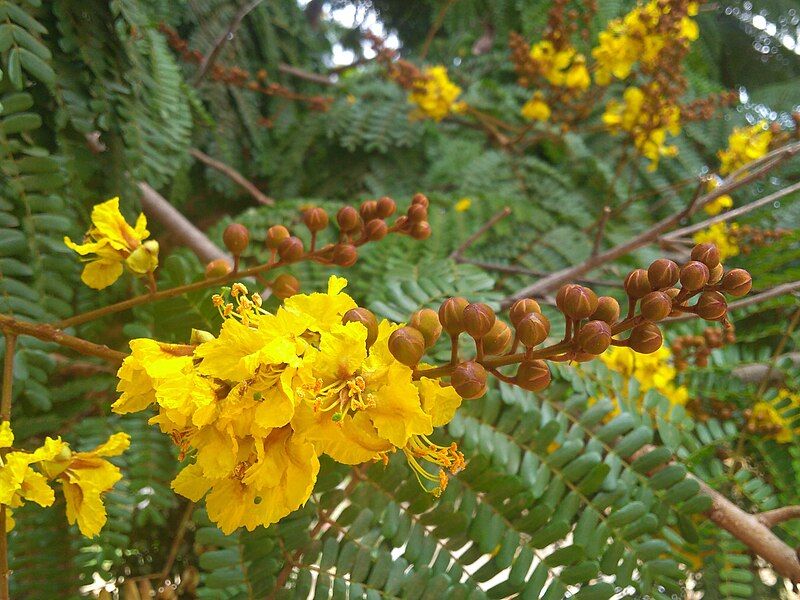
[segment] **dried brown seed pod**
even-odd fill
[[[352,266],[358,260],[358,253],[356,248],[354,245],[345,243],[338,243],[333,247],[332,256],[333,262],[337,265],[344,267]]]
[[[265,241],[267,247],[273,250],[277,250],[281,243],[286,239],[290,237],[290,233],[287,228],[282,225],[274,225],[268,229]]]
[[[232,223],[226,227],[223,233],[223,241],[227,249],[236,257],[240,256],[247,247],[249,243],[249,231],[245,226],[237,223]]]
[[[466,333],[475,339],[481,339],[490,331],[496,320],[495,312],[486,303],[471,303],[465,307],[463,312],[464,322],[464,329]]]
[[[394,331],[390,336],[388,342],[388,347],[392,355],[402,364],[412,367],[418,364],[424,353],[425,349],[425,340],[423,334],[418,330],[409,326],[404,326]]]
[[[656,352],[661,346],[663,342],[663,337],[661,331],[657,325],[648,322],[637,326],[632,329],[629,339],[627,341],[629,347],[636,352],[644,354],[650,354]]]
[[[534,312],[527,315],[520,321],[516,328],[517,338],[525,347],[530,348],[534,347],[542,343],[548,337],[550,330],[550,322],[543,314]]]
[[[691,254],[691,260],[701,262],[707,266],[710,270],[720,264],[720,254],[716,245],[709,242],[694,245]]]
[[[379,329],[377,320],[374,313],[363,307],[359,307],[348,310],[343,316],[342,323],[355,322],[361,323],[367,330],[366,347],[370,348],[376,340],[378,335]]]
[[[520,387],[527,390],[536,392],[544,389],[551,383],[551,374],[546,361],[534,359],[535,360],[523,360],[519,365],[514,381]]]
[[[656,322],[665,319],[672,311],[672,300],[669,295],[661,291],[654,291],[646,295],[641,299],[640,308],[640,312],[642,317],[650,321]]]
[[[652,288],[649,279],[648,271],[644,269],[635,269],[629,273],[624,282],[624,287],[627,295],[631,298],[637,300],[641,298],[652,291]]]
[[[564,285],[561,289],[567,288],[562,297],[562,304],[560,307],[566,316],[574,320],[578,320],[585,319],[591,316],[597,308],[598,304],[598,300],[596,295],[591,289],[578,285],[573,285],[570,287]]]
[[[281,242],[278,247],[278,253],[281,259],[286,262],[293,262],[298,260],[303,256],[304,252],[303,242],[298,237],[290,236]]]
[[[423,335],[426,347],[432,347],[441,335],[443,329],[436,311],[428,308],[424,308],[412,314],[409,321],[409,325],[420,331]]]
[[[357,210],[351,206],[343,206],[337,213],[337,223],[341,231],[345,233],[349,233],[360,228],[361,221]]]
[[[652,262],[647,271],[649,282],[653,289],[661,289],[668,288],[675,285],[679,281],[680,270],[677,264],[671,260],[662,258]]]
[[[213,260],[206,265],[205,272],[205,278],[212,279],[222,277],[232,272],[233,267],[227,259],[223,258],[219,258],[214,260]]]
[[[319,207],[314,207],[305,211],[303,215],[303,220],[306,226],[313,234],[326,229],[329,223],[329,218],[327,212],[323,209]]]
[[[528,298],[518,300],[514,303],[509,311],[509,318],[513,326],[517,327],[521,319],[532,312],[541,313],[541,309],[539,303],[534,300],[529,298]]]
[[[486,393],[487,373],[483,366],[474,361],[470,361],[457,365],[453,370],[450,381],[456,392],[460,396],[465,399],[474,399],[482,396]]]
[[[457,335],[464,331],[464,309],[470,304],[464,297],[452,297],[445,300],[440,307],[438,313],[439,319],[445,331],[451,336]]]
[[[620,308],[619,304],[615,298],[608,296],[602,296],[598,298],[598,305],[596,310],[589,318],[593,320],[600,320],[612,325],[618,321],[620,316]]]
[[[387,196],[379,198],[377,206],[377,211],[378,217],[383,219],[387,218],[395,213],[397,207],[395,201]]]
[[[282,274],[277,276],[270,286],[273,294],[280,299],[284,299],[299,293],[300,289],[300,283],[297,278],[289,274]]]
[[[601,320],[594,320],[586,323],[582,326],[576,335],[576,341],[579,349],[589,354],[596,355],[602,354],[611,345],[611,328],[609,324]]]
[[[715,291],[708,291],[702,293],[699,297],[694,309],[696,314],[703,319],[711,321],[716,321],[724,319],[727,313],[727,303],[724,296],[720,293]]]
[[[680,274],[680,280],[682,287],[689,291],[696,291],[702,289],[708,282],[710,273],[709,269],[704,263],[697,261],[689,261],[682,268]]]
[[[735,297],[740,297],[746,295],[752,289],[752,278],[748,271],[737,268],[730,271],[724,275],[721,281],[721,286],[726,292]]]
[[[507,349],[511,342],[513,335],[509,326],[501,320],[497,319],[491,329],[482,339],[482,343],[484,352],[489,355],[498,355],[503,353]]]

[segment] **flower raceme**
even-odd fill
[[[154,240],[145,241],[149,235],[145,214],[140,214],[134,226],[129,225],[119,210],[119,198],[116,197],[94,206],[91,214],[92,226],[88,231],[82,244],[75,243],[68,237],[64,237],[64,244],[82,256],[88,256],[81,278],[87,286],[100,290],[112,285],[122,274],[125,268],[138,276],[151,276],[158,265],[158,242]]]
[[[464,112],[466,104],[457,101],[462,89],[451,81],[444,66],[439,65],[425,69],[422,77],[417,78],[413,83],[408,100],[418,107],[415,116],[420,117],[426,116],[438,121],[452,113]]]
[[[541,74],[551,85],[578,90],[586,90],[592,82],[586,64],[585,56],[577,51],[574,47],[568,44],[558,48],[549,40],[543,40],[532,46],[530,56]]]
[[[319,456],[324,454],[339,462],[352,465],[373,461],[387,461],[391,453],[402,450],[420,482],[438,495],[446,486],[448,474],[456,474],[464,465],[464,458],[455,446],[439,446],[428,438],[434,428],[450,421],[461,401],[454,389],[433,378],[415,378],[412,369],[396,360],[388,349],[389,336],[401,326],[369,319],[344,290],[346,280],[333,276],[325,293],[291,295],[273,314],[261,309],[261,298],[238,283],[213,299],[224,319],[219,335],[196,331],[193,345],[164,344],[146,338],[130,341],[131,353],[118,371],[120,398],[112,408],[119,413],[135,412],[155,404],[158,413],[150,420],[168,434],[191,461],[173,481],[173,490],[197,502],[205,496],[209,516],[226,533],[243,526],[249,529],[274,523],[304,504],[311,494],[319,469]]]

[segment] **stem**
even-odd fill
[[[505,207],[486,222],[477,230],[462,244],[450,254],[450,258],[458,261],[466,250],[480,237],[488,230],[498,222],[507,216],[511,214],[512,210],[508,207]]]
[[[196,148],[190,148],[189,153],[196,158],[208,166],[222,173],[245,190],[261,205],[275,205],[274,199],[264,194],[251,182],[240,173],[228,165],[215,159]]]

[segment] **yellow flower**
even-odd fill
[[[461,199],[454,205],[454,209],[458,212],[464,212],[470,209],[472,204],[472,200],[466,197]]]
[[[543,77],[552,85],[571,89],[584,90],[588,88],[591,82],[588,70],[585,63],[585,57],[569,44],[557,50],[550,40],[542,40],[531,47],[530,56],[532,60],[538,67]]]
[[[532,98],[527,101],[520,110],[523,117],[529,120],[546,121],[550,119],[551,112],[550,108],[544,100],[541,92],[535,92]]]
[[[709,216],[714,216],[733,207],[733,198],[729,195],[725,194],[718,197],[704,206],[705,211]],[[711,191],[719,186],[720,182],[718,178],[714,177],[707,181],[706,190]]]
[[[119,197],[94,206],[91,217],[93,225],[86,234],[83,244],[76,244],[68,237],[64,237],[64,244],[82,256],[90,255],[83,270],[82,279],[85,284],[95,289],[103,289],[113,283],[121,276],[124,267],[139,276],[154,272],[158,264],[158,244],[155,240],[143,241],[149,236],[145,216],[140,214],[133,228],[126,222],[119,209]]]
[[[772,403],[764,401],[759,401],[752,406],[749,422],[755,425],[770,438],[775,440],[778,443],[788,443],[792,441],[794,434],[791,424],[783,415]]]
[[[765,155],[769,151],[769,147],[772,140],[772,134],[765,121],[762,121],[750,127],[735,128],[728,138],[728,147],[718,152],[721,163],[719,173],[726,175]]]
[[[409,95],[409,101],[417,105],[417,111],[416,116],[428,116],[437,122],[452,113],[462,112],[466,106],[462,103],[458,103],[457,99],[461,93],[461,88],[451,81],[444,66],[439,65],[425,69],[422,77],[414,81],[411,93]]]
[[[719,250],[720,254],[720,260],[725,260],[731,257],[737,256],[740,252],[736,236],[738,230],[738,226],[735,222],[729,225],[724,221],[710,225],[707,229],[696,232],[693,236],[694,242],[698,244],[708,242],[715,244]]]

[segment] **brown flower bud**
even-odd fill
[[[548,337],[550,330],[550,322],[543,314],[534,312],[527,315],[521,319],[516,328],[517,338],[525,347],[530,348],[534,347],[542,343]]]
[[[656,322],[665,319],[672,312],[672,301],[669,295],[661,291],[655,291],[647,294],[641,300],[640,307],[641,315],[645,320]]]
[[[497,319],[491,329],[482,339],[482,343],[484,352],[489,355],[498,355],[503,353],[508,347],[512,339],[512,332],[509,326],[504,322],[499,319]]]
[[[619,320],[620,314],[620,308],[619,304],[615,298],[608,296],[602,296],[598,298],[598,307],[590,317],[590,319],[603,321],[611,325],[615,324]]]
[[[300,282],[293,276],[289,274],[281,274],[275,278],[270,287],[274,295],[280,299],[284,299],[299,293],[300,289]]]
[[[334,263],[339,266],[346,267],[352,266],[358,260],[358,253],[356,248],[354,245],[345,243],[338,243],[333,247],[332,258]]]
[[[395,222],[395,226],[399,229],[406,231],[409,229],[412,224],[411,223],[406,215],[402,215],[397,218]]]
[[[359,307],[348,310],[343,316],[342,323],[354,322],[361,323],[367,330],[366,347],[369,348],[373,345],[377,338],[379,329],[377,320],[374,314],[366,308]]]
[[[360,215],[365,223],[372,219],[377,218],[378,214],[378,205],[377,201],[373,200],[369,200],[362,203],[359,210]]]
[[[727,313],[727,303],[724,297],[721,293],[714,291],[710,291],[701,293],[694,308],[697,315],[701,318],[711,321],[716,321],[724,319]]]
[[[232,266],[228,260],[224,258],[221,258],[210,261],[206,266],[205,271],[205,278],[212,279],[222,277],[232,272]]]
[[[429,347],[433,346],[440,336],[443,329],[436,311],[428,308],[424,308],[412,314],[409,321],[409,325],[420,331],[425,339],[425,346]]]
[[[715,267],[710,270],[709,279],[708,283],[712,285],[716,284],[720,282],[723,276],[724,272],[724,266],[720,263]]]
[[[470,304],[464,297],[452,297],[445,300],[440,307],[438,313],[439,319],[444,329],[450,336],[454,336],[464,331],[464,309]]]
[[[517,327],[522,318],[533,312],[541,313],[541,309],[539,303],[534,300],[529,298],[525,298],[517,301],[513,304],[509,312],[509,317],[512,324]]]
[[[458,364],[453,370],[450,381],[457,394],[464,399],[475,399],[481,397],[486,393],[487,373],[483,366],[473,360],[467,362]]]
[[[671,260],[662,258],[652,262],[647,271],[649,282],[653,289],[664,289],[672,286],[679,281],[680,270],[677,264]]]
[[[611,329],[608,323],[600,320],[594,320],[586,323],[581,327],[576,336],[577,345],[579,349],[589,354],[598,355],[603,353],[611,344]]]
[[[565,315],[574,320],[586,319],[597,309],[598,303],[598,299],[595,293],[590,289],[579,285],[567,284],[561,288],[557,294],[556,301],[559,307]],[[562,302],[559,304],[559,296]]]
[[[412,367],[418,364],[424,353],[425,349],[425,342],[423,334],[418,330],[409,326],[404,326],[394,331],[390,336],[388,342],[388,347],[392,355],[400,362],[405,365]]]
[[[466,333],[475,339],[481,339],[490,331],[496,320],[496,316],[493,310],[487,305],[483,303],[471,303],[466,306],[463,311],[464,321],[464,329]]]
[[[290,236],[281,242],[278,247],[278,253],[281,259],[286,262],[294,262],[300,259],[304,253],[303,241],[294,236]]]
[[[244,226],[237,223],[232,223],[226,227],[223,233],[223,241],[226,247],[235,257],[240,256],[247,247],[249,243],[249,230]]]
[[[691,260],[701,262],[707,266],[710,270],[720,264],[720,254],[716,245],[709,242],[694,245],[691,254]]]
[[[392,198],[385,196],[378,200],[377,209],[377,213],[379,217],[383,219],[387,218],[393,214],[396,210],[396,204]]]
[[[337,223],[341,231],[345,233],[349,233],[356,230],[360,227],[360,218],[357,210],[351,206],[343,206],[337,213]]]
[[[740,297],[746,295],[752,289],[752,278],[748,271],[738,268],[733,269],[723,276],[721,283],[722,287],[726,292],[735,297]]]
[[[551,374],[548,365],[544,360],[523,360],[519,365],[516,376],[514,378],[515,383],[520,387],[527,390],[536,392],[544,389],[551,383]]]
[[[427,221],[415,222],[411,228],[410,234],[414,239],[421,240],[427,239],[431,235],[432,231],[430,226]]]
[[[680,281],[683,287],[689,291],[696,291],[701,289],[707,284],[710,273],[709,269],[704,263],[697,261],[689,261],[682,268],[680,274]]]
[[[652,323],[647,322],[637,326],[632,329],[629,339],[627,341],[630,348],[636,352],[644,354],[650,354],[656,352],[661,346],[663,342],[663,337],[658,326]]]
[[[389,231],[385,221],[381,219],[373,219],[366,224],[365,229],[365,234],[368,240],[375,241],[379,240],[385,237]]]
[[[303,215],[303,219],[306,226],[312,233],[315,233],[324,230],[329,225],[329,218],[327,212],[323,209],[319,207],[314,207],[305,211]]]
[[[420,204],[412,204],[407,211],[407,215],[410,221],[415,222],[421,222],[427,220],[428,212],[426,207]]]
[[[412,199],[412,204],[416,205],[418,204],[424,206],[426,209],[429,205],[429,202],[426,196],[420,193],[416,193]]]
[[[267,247],[273,250],[277,250],[282,241],[290,237],[290,234],[287,228],[282,225],[274,225],[268,229],[265,242]]]
[[[648,271],[644,269],[635,269],[629,273],[624,282],[624,288],[627,295],[636,301],[652,291],[651,282],[650,284]]]

